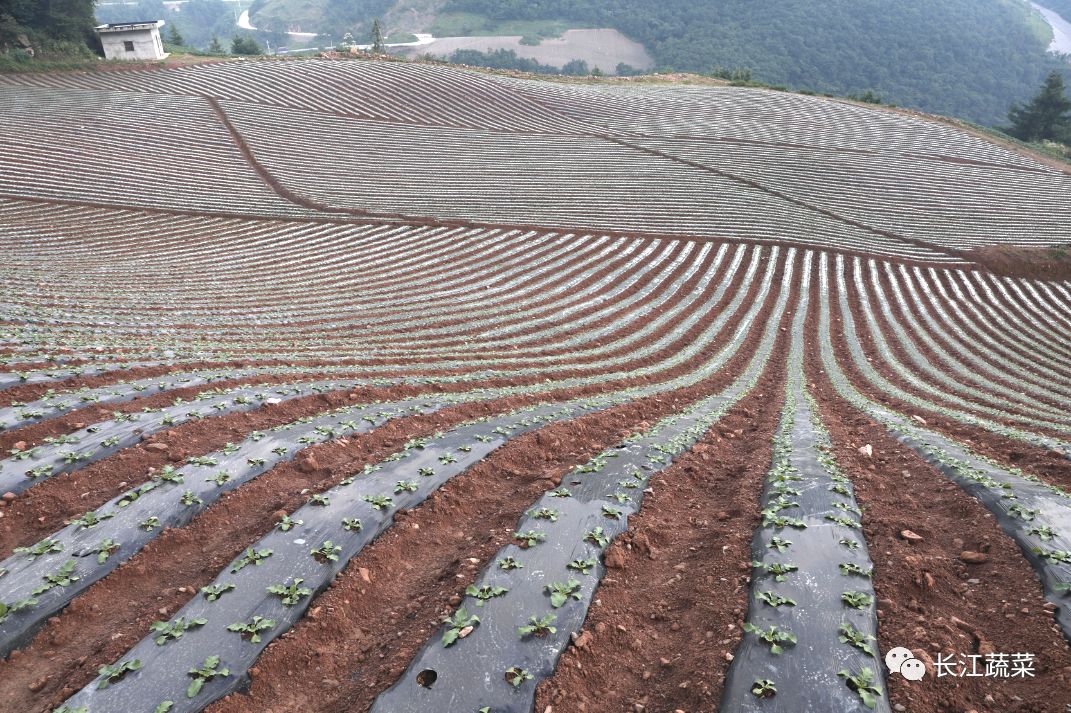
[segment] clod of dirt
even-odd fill
[[[959,559],[964,562],[970,564],[979,564],[987,562],[989,559],[988,555],[980,552],[970,551],[964,551],[959,554]]]

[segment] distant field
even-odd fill
[[[616,30],[608,29],[574,29],[565,31],[561,37],[543,39],[535,46],[522,42],[522,35],[508,36],[447,37],[437,39],[432,43],[404,51],[406,56],[417,56],[428,54],[448,58],[455,50],[464,49],[487,51],[502,49],[513,50],[518,56],[535,60],[548,65],[561,67],[571,60],[584,60],[592,69],[598,68],[604,73],[612,75],[620,62],[639,69],[651,69],[654,65],[653,60],[642,45],[629,39]]]

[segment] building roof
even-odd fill
[[[113,32],[118,32],[135,30],[152,29],[162,27],[165,23],[161,20],[156,20],[152,21],[147,21],[120,23],[115,23],[97,26],[96,29],[98,33]]]

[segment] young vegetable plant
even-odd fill
[[[769,591],[763,591],[758,594],[756,598],[772,607],[787,606],[795,606],[796,604],[795,600]]]
[[[465,594],[477,599],[477,606],[483,606],[484,602],[493,598],[504,595],[509,591],[506,587],[486,585],[479,587],[470,584],[466,589]]]
[[[840,643],[847,643],[862,651],[869,656],[874,657],[874,651],[867,642],[875,638],[856,629],[851,623],[845,622],[840,625],[838,629]]]
[[[546,539],[546,535],[544,533],[532,530],[530,530],[524,533],[516,532],[512,535],[515,538],[522,541],[525,547],[532,547]]]
[[[871,577],[873,571],[863,569],[860,565],[853,563],[841,563],[838,565],[842,575],[847,576],[854,575],[866,578]]]
[[[842,593],[841,597],[843,602],[849,606],[858,609],[863,609],[869,606],[873,603],[873,597],[865,593],[854,591],[848,591]]]
[[[784,552],[792,543],[791,541],[775,536],[771,540],[767,548],[777,549],[778,552]]]
[[[362,528],[362,524],[359,518],[342,518],[342,524],[344,529],[351,532],[360,531]]]
[[[875,685],[875,675],[873,670],[864,666],[857,675],[846,669],[839,671],[837,675],[843,678],[850,689],[856,692],[865,706],[872,710],[876,708],[878,699],[882,692],[881,688]]]
[[[761,699],[765,699],[773,697],[777,691],[774,681],[767,679],[757,679],[753,684],[750,690],[751,693]]]
[[[295,604],[304,597],[309,596],[313,593],[311,589],[306,587],[299,587],[304,580],[301,578],[296,578],[288,584],[277,585],[271,585],[266,588],[268,593],[276,595],[280,597],[283,604],[287,606],[291,606]]]
[[[98,674],[103,677],[96,687],[100,690],[106,689],[119,681],[129,673],[134,672],[140,669],[142,665],[139,659],[123,662],[113,665],[103,665],[98,670]]]
[[[269,630],[275,626],[275,621],[258,615],[254,615],[249,622],[239,622],[233,623],[227,626],[228,631],[239,633],[243,638],[247,638],[252,643],[259,643],[263,640],[260,635],[261,631]]]
[[[545,519],[555,523],[558,518],[558,511],[550,508],[539,508],[539,509],[531,511],[528,514],[536,519]]]
[[[755,626],[749,622],[745,622],[743,628],[745,632],[755,634],[760,640],[769,645],[771,654],[778,655],[784,651],[782,644],[793,645],[797,643],[797,637],[790,631],[778,629],[775,625],[771,625],[769,629],[765,630]]]
[[[160,634],[156,637],[155,642],[158,646],[162,646],[166,644],[171,640],[176,640],[182,638],[186,631],[192,628],[201,627],[208,623],[208,619],[202,618],[192,619],[188,620],[181,617],[172,622],[160,621],[154,622],[151,626],[151,631]]]
[[[195,505],[201,505],[205,502],[201,498],[197,496],[190,490],[185,490],[181,496],[180,501],[183,505],[189,507]]]
[[[592,559],[579,559],[575,559],[567,565],[567,568],[573,570],[578,571],[585,575],[589,574],[590,570],[596,566],[596,560]]]
[[[552,625],[556,620],[556,614],[549,613],[540,619],[534,615],[529,617],[529,624],[518,628],[518,633],[521,638],[532,636],[543,638],[551,634],[556,633],[557,629]]]
[[[557,582],[546,585],[546,589],[549,593],[552,607],[559,608],[565,604],[571,597],[577,601],[581,600],[580,590],[582,584],[577,580],[571,579],[564,583]]]
[[[144,520],[139,523],[139,527],[143,529],[148,532],[160,527],[160,521],[158,516],[152,516]]]
[[[518,687],[523,683],[534,678],[532,674],[526,670],[519,667],[515,666],[508,669],[505,673],[505,677],[508,683],[514,687]]]
[[[778,563],[767,564],[759,561],[753,561],[752,566],[756,568],[762,569],[769,573],[774,575],[775,581],[780,582],[785,582],[787,574],[798,570],[798,566],[792,564]]]
[[[595,527],[592,531],[587,532],[584,539],[600,547],[605,547],[610,542],[610,538],[605,533],[604,529],[601,527]]]
[[[318,548],[312,550],[311,553],[319,562],[324,563],[334,561],[338,561],[339,558],[337,553],[341,551],[342,547],[334,544],[331,540],[327,540]]]
[[[506,557],[498,561],[498,566],[502,569],[506,571],[523,568],[523,565],[512,557]]]
[[[57,540],[52,538],[45,538],[34,545],[30,547],[18,547],[13,549],[14,553],[22,554],[26,554],[31,561],[46,554],[60,552],[64,549],[63,544]]]
[[[291,518],[289,515],[284,515],[277,524],[278,529],[285,532],[304,524],[303,520]]]
[[[419,488],[416,482],[400,480],[396,482],[394,493],[399,494],[405,492],[414,492]]]
[[[234,574],[250,564],[255,566],[259,566],[260,562],[273,554],[272,550],[265,548],[255,552],[252,548],[248,548],[241,558],[235,564],[230,571]]]
[[[103,565],[111,555],[120,547],[119,543],[110,538],[106,538],[99,543],[96,548],[91,550],[97,554],[97,563]]]
[[[212,602],[216,601],[225,593],[235,589],[236,585],[232,583],[222,583],[224,584],[204,586],[199,591],[204,594],[206,600]]]
[[[220,658],[217,654],[206,658],[200,667],[191,668],[188,672],[188,676],[193,678],[187,689],[187,697],[191,699],[196,697],[206,683],[217,677],[225,677],[231,675],[228,668],[219,669]]]
[[[89,511],[77,518],[69,520],[66,524],[71,525],[77,525],[79,529],[88,529],[95,526],[108,519],[114,517],[114,513],[109,513],[99,514],[94,511]]]
[[[442,643],[444,647],[448,647],[454,644],[457,640],[467,637],[474,629],[480,620],[477,616],[469,614],[463,605],[452,616],[445,619],[443,622],[447,624],[447,628],[442,637]]]
[[[365,495],[362,500],[370,503],[376,510],[383,510],[393,506],[394,503],[392,498],[388,496],[378,495],[377,496]]]

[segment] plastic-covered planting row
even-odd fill
[[[200,710],[211,702],[246,685],[247,672],[266,646],[293,626],[348,562],[392,524],[395,512],[417,506],[450,479],[472,467],[514,437],[559,420],[576,417],[599,406],[574,403],[544,405],[464,425],[446,433],[411,440],[403,451],[326,491],[312,496],[307,504],[286,516],[275,529],[254,543],[168,621],[154,624],[152,631],[113,666],[136,660],[140,668],[113,686],[103,687],[104,674],[66,702],[69,707],[87,706],[89,711],[123,713],[134,708],[149,710],[170,700],[169,713]],[[197,670],[212,658],[219,661],[215,671],[227,670],[194,689],[189,671]]]
[[[0,199],[0,222],[8,236],[22,232],[27,248],[13,253],[4,273],[10,277],[4,291],[20,300],[30,296],[42,296],[54,307],[110,307],[129,312],[151,307],[202,317],[218,302],[240,305],[253,316],[267,310],[306,307],[329,309],[335,292],[359,285],[370,290],[348,298],[357,305],[384,295],[388,281],[403,275],[401,268],[425,265],[443,274],[457,269],[449,260],[488,260],[477,248],[486,243],[514,251],[531,240],[537,246],[555,235],[544,233],[522,235],[522,231],[374,224],[364,225],[246,220],[139,213],[122,209],[78,206],[75,213],[56,215],[52,207]],[[68,285],[42,280],[59,269],[87,262],[94,267],[95,282],[76,273],[70,276],[76,286],[93,288],[84,302],[74,299]],[[130,271],[119,258],[137,255],[144,275],[187,274],[189,279],[151,284],[156,290],[124,281]],[[222,278],[280,272],[277,291],[253,281]],[[33,291],[14,278],[21,276],[39,283]],[[263,253],[270,248],[275,259],[265,259]],[[435,264],[436,257],[449,262]]]
[[[737,143],[656,139],[628,139],[644,147],[743,177],[793,198],[879,230],[931,244],[932,250],[911,246],[920,257],[945,247],[959,249],[1005,243],[1020,245],[1058,245],[1066,242],[1066,225],[1071,218],[1066,196],[1071,190],[1071,176],[1040,166],[1035,170],[972,165],[910,153],[905,155],[834,152],[806,147],[766,146]]]
[[[326,492],[312,497],[308,504],[282,522],[279,529],[251,547],[204,592],[204,600],[194,599],[172,622],[165,622],[130,655],[142,658],[125,658],[108,670],[121,670],[131,694],[173,703],[169,710],[196,710],[239,685],[247,670],[267,641],[282,633],[302,614],[309,601],[359,549],[390,524],[390,515],[399,508],[415,506],[446,480],[487,455],[509,437],[539,426],[540,422],[556,420],[697,382],[719,368],[738,349],[747,330],[746,323],[717,355],[691,374],[655,384],[627,389],[594,399],[540,407],[462,427],[442,437],[415,440],[400,454]],[[75,709],[86,704],[92,710],[122,710],[125,698],[116,698],[96,681],[67,703]],[[749,382],[738,381],[738,390],[746,390],[756,379],[776,340],[776,317],[767,324],[763,344],[748,371]],[[217,603],[236,614],[219,618],[230,637],[208,627],[207,602]],[[775,312],[780,315],[787,305],[792,254]],[[150,667],[142,664],[150,659],[173,661],[171,650],[182,662]],[[229,588],[240,575],[254,584]],[[219,672],[226,668],[228,673],[204,677],[192,672]],[[764,296],[772,276],[772,269],[766,273]],[[194,689],[190,677],[205,679]],[[749,311],[748,323],[754,320],[756,310]],[[137,686],[143,676],[149,686]],[[240,590],[248,594],[231,599]],[[158,645],[168,650],[157,654]],[[217,647],[225,653],[210,653]]]
[[[162,392],[205,385],[218,381],[238,379],[261,375],[294,373],[293,369],[285,367],[250,367],[199,371],[177,372],[161,376],[119,382],[105,386],[61,392],[50,391],[44,396],[36,400],[0,408],[0,431],[25,426],[56,417],[77,409],[93,405],[107,405],[123,403]],[[212,392],[204,392],[195,398],[199,400],[210,397]]]
[[[0,564],[0,656],[24,644],[47,619],[68,604],[74,597],[141,550],[149,542],[167,528],[183,526],[225,494],[282,463],[291,461],[305,448],[352,434],[366,432],[390,419],[412,413],[429,413],[445,405],[447,401],[411,400],[346,408],[281,426],[266,432],[255,432],[238,444],[231,444],[221,450],[191,459],[180,468],[165,467],[146,481],[91,512],[70,520],[66,527],[30,547],[20,548]]]
[[[916,396],[900,388],[883,377],[872,365],[863,351],[855,330],[854,319],[849,308],[845,281],[843,255],[836,258],[836,270],[841,316],[844,326],[846,347],[853,363],[870,383],[879,390],[918,408],[935,412],[959,422],[978,427],[1003,436],[1056,451],[1071,459],[1071,443],[1066,441],[1008,426],[957,408],[941,405]],[[826,257],[823,253],[823,264]]]
[[[934,272],[928,281],[921,270],[899,272],[905,286],[918,304],[925,324],[947,341],[957,344],[959,352],[967,354],[973,363],[981,362],[980,354],[1013,370],[1006,378],[1042,391],[1051,390],[1071,396],[1071,375],[1066,365],[1071,353],[1064,353],[1051,337],[1052,331],[1038,330],[1020,317],[1015,318],[1015,324],[1011,324],[991,305],[969,300],[959,286],[966,274],[961,271],[945,273],[952,294]],[[1010,305],[1004,302],[995,306],[1006,313]],[[894,276],[891,266],[886,266],[886,272],[892,280]],[[998,340],[986,335],[986,329],[996,333]],[[981,314],[980,308],[987,310],[987,317]],[[1016,310],[1023,306],[1016,303]],[[1000,340],[1009,342],[1012,348]]]
[[[884,294],[878,286],[877,296],[881,309],[889,323],[893,325],[893,333],[924,374],[920,375],[898,359],[887,341],[873,309],[858,263],[853,271],[855,294],[866,317],[866,323],[881,360],[886,364],[909,385],[941,402],[956,404],[966,411],[997,419],[1003,419],[1030,427],[1053,430],[1071,434],[1071,422],[1064,416],[1010,401],[993,393],[999,387],[983,390],[966,386],[929,364],[925,357],[907,337],[884,300]],[[936,380],[959,395],[952,393],[931,382]],[[1023,411],[1034,415],[1023,415]],[[963,400],[965,395],[971,400]]]
[[[823,256],[822,265],[822,296],[819,328],[822,363],[836,390],[845,399],[884,426],[900,441],[977,499],[993,514],[1004,531],[1016,541],[1040,577],[1047,599],[1057,607],[1057,620],[1067,638],[1071,640],[1071,548],[1071,494],[1017,468],[1007,468],[973,452],[964,445],[922,426],[907,416],[872,401],[853,387],[835,359],[830,331],[830,305],[825,291],[828,287]],[[854,327],[846,321],[845,326],[850,338]]]
[[[416,345],[435,337],[464,349],[473,331],[507,322],[527,331],[541,324],[561,322],[557,307],[566,304],[589,304],[596,299],[595,293],[613,285],[611,292],[596,298],[613,306],[614,298],[630,286],[650,279],[656,268],[672,256],[675,263],[681,260],[679,253],[691,250],[693,245],[648,243],[618,240],[595,251],[597,244],[611,242],[601,239],[590,243],[585,249],[573,251],[566,246],[555,252],[555,260],[540,261],[540,266],[508,279],[499,274],[498,281],[475,285],[467,291],[474,296],[463,299],[436,294],[432,303],[425,297],[401,310],[410,299],[401,299],[391,305],[390,314],[362,313],[343,321],[329,321],[290,327],[282,325],[272,330],[271,339],[264,338],[262,327],[228,327],[224,329],[209,329],[199,326],[193,333],[200,338],[220,340],[217,348],[269,350],[292,344],[293,338],[314,330],[325,332],[318,340],[318,347],[348,343],[355,328],[360,332],[362,342],[376,356],[394,353],[409,354]],[[69,334],[92,333],[94,341],[102,339],[96,315],[79,315],[77,320],[91,326],[36,327],[53,340]],[[132,332],[148,333],[149,327],[116,330],[109,327],[107,338],[114,341]],[[580,293],[579,286],[609,264],[616,268]],[[466,319],[462,330],[455,326],[442,326],[446,320],[471,317],[473,313],[490,315],[481,319]],[[492,343],[487,346],[504,346],[520,341],[536,341],[532,335],[523,338]],[[563,274],[562,263],[576,260],[586,254],[586,259]],[[626,279],[620,278],[640,265],[645,269]],[[422,346],[420,351],[433,351],[436,347]],[[503,295],[510,295],[511,301],[503,302]],[[581,299],[585,293],[591,293],[586,301]],[[505,310],[506,303],[517,310]],[[413,281],[425,281],[419,275]]]
[[[165,94],[204,95],[266,105],[297,107],[403,123],[420,123],[531,132],[582,133],[591,130],[584,124],[554,111],[484,73],[434,66],[363,62],[330,63],[299,61],[260,67],[253,64],[199,66],[148,73],[128,73],[120,79],[101,73],[76,77],[25,77],[0,79],[0,84],[29,85],[59,89],[94,89]]]
[[[668,310],[656,319],[647,321],[641,329],[625,338],[605,343],[598,347],[574,353],[573,358],[595,356],[636,344],[641,344],[625,355],[606,358],[599,363],[603,369],[629,364],[672,345],[710,314],[728,290],[731,280],[748,254],[751,258],[746,271],[745,281],[748,285],[755,279],[762,256],[767,250],[760,247],[750,248],[739,246],[723,280],[714,281],[721,259],[706,274],[704,285],[717,285],[711,295],[702,291],[690,293],[675,310]],[[682,363],[698,354],[738,311],[748,294],[741,290],[736,293],[731,301],[693,342],[655,364],[625,372],[609,372],[595,376],[568,379],[555,383],[565,386],[581,386],[637,376],[651,375]],[[460,377],[442,377],[443,380],[483,379],[503,376],[546,375],[554,372],[573,371],[575,366],[560,363],[557,357],[549,356],[544,358],[499,360],[506,363],[537,364],[514,370],[497,370],[483,369],[476,373]],[[750,310],[748,320],[752,320],[767,292],[780,252],[778,248],[773,248],[761,290]],[[481,363],[455,361],[410,365],[408,369],[462,367]],[[647,336],[668,325],[668,333],[657,339],[648,341]],[[370,372],[391,372],[397,367],[382,366],[363,369]],[[677,322],[677,313],[683,310],[687,316]],[[604,334],[603,330],[594,330],[597,337]],[[610,327],[605,327],[606,333],[612,331]]]
[[[600,266],[611,257],[621,258],[635,250],[640,241],[632,240],[630,249],[622,251],[627,239],[592,238],[547,234],[524,241],[511,232],[489,237],[479,234],[463,242],[453,235],[444,236],[441,245],[405,245],[411,249],[389,260],[389,285],[376,289],[376,273],[369,268],[380,259],[371,257],[361,263],[361,270],[344,282],[362,287],[357,295],[341,300],[347,286],[338,284],[323,304],[295,313],[295,303],[284,298],[292,292],[283,288],[274,298],[283,304],[272,312],[257,311],[255,320],[279,323],[283,335],[303,328],[286,324],[296,320],[314,320],[332,327],[352,326],[357,317],[374,325],[397,320],[396,314],[447,315],[461,311],[457,304],[468,300],[500,307],[492,297],[518,293],[518,285],[552,274],[575,284],[592,273],[579,271],[585,267]],[[75,309],[37,309],[22,318],[25,323],[57,324],[84,321],[94,326],[128,327],[116,319],[113,306],[117,288],[103,284],[92,292],[113,299],[88,311],[80,302]],[[206,328],[223,322],[227,332],[242,333],[254,328],[235,323],[235,314],[219,313],[205,317],[197,315],[198,333],[212,334],[218,331]],[[156,314],[130,326],[143,328],[155,326],[161,319],[165,324],[173,318],[183,325],[191,318],[186,309],[172,313]],[[458,243],[469,242],[475,254],[492,253],[483,259],[472,259],[468,252],[456,254]],[[528,288],[516,295],[521,299],[544,298],[538,289]],[[183,284],[173,299],[205,289]],[[492,275],[470,279],[484,267],[495,268]],[[567,274],[563,272],[563,264],[585,258]],[[230,305],[230,300],[213,289],[218,303]],[[413,313],[415,305],[430,307],[427,313]],[[510,251],[505,256],[493,254],[500,248]],[[124,270],[116,279],[126,281],[129,276]],[[300,291],[303,284],[295,284],[290,289]],[[541,260],[533,264],[530,259],[537,254]],[[363,253],[355,246],[353,253]]]
[[[992,275],[975,272],[971,274],[975,281],[990,300],[998,300],[1001,306],[1015,305],[1019,309],[1026,307],[1024,314],[1028,315],[1032,321],[1038,321],[1034,326],[1044,334],[1050,334],[1050,339],[1054,347],[1058,346],[1064,348],[1065,354],[1071,346],[1071,336],[1064,334],[1065,330],[1060,328],[1058,323],[1053,322],[1049,315],[1042,315],[1034,309],[1030,309],[1030,302],[1016,284],[1016,280],[1008,279],[1001,279]]]
[[[1038,386],[1043,385],[1047,377],[1053,380],[1053,387],[1061,392],[1066,388],[1058,383],[1059,376],[1054,369],[1060,369],[1062,357],[1048,344],[1045,336],[1025,322],[1010,316],[982,300],[965,274],[959,271],[940,272],[930,271],[928,281],[921,271],[915,274],[923,292],[930,300],[930,305],[944,304],[951,312],[943,314],[949,331],[962,341],[979,346],[981,351],[1000,355],[997,360],[1014,363],[1024,379]],[[1016,345],[1016,350],[988,336],[986,329],[995,331],[1010,343]],[[1031,348],[1028,356],[1020,352],[1027,344]],[[1042,376],[1027,376],[1024,372],[1030,370]],[[932,283],[937,289],[936,295],[928,288]],[[941,279],[942,275],[948,284],[947,290]]]
[[[794,94],[731,87],[647,86],[585,86],[552,82],[536,82],[505,77],[497,78],[565,114],[617,134],[671,137],[722,138],[782,145],[786,143],[835,151],[843,149],[866,153],[909,152],[1042,167],[1042,165],[988,141],[940,123],[847,103]]]
[[[925,327],[920,324],[900,285],[900,281],[890,265],[885,264],[885,273],[889,280],[893,295],[912,333],[892,315],[879,279],[878,265],[870,260],[870,281],[878,302],[898,341],[908,352],[917,365],[931,377],[939,380],[947,387],[968,395],[984,394],[984,398],[1007,407],[1019,409],[1043,418],[1069,419],[1068,411],[1043,403],[1042,399],[1051,399],[1059,387],[1054,383],[1041,386],[1033,374],[1018,363],[998,359],[999,369],[980,355],[994,356],[992,350],[982,347],[975,351],[949,333],[941,322],[933,317],[907,273],[901,275],[911,301],[926,323]],[[915,346],[914,339],[921,340],[955,375],[956,379],[943,371],[940,364],[934,366]],[[856,290],[864,290],[861,262],[856,261],[854,267]],[[939,304],[937,314],[947,325],[949,316]],[[982,393],[974,386],[966,384],[962,380],[972,381],[983,387]],[[954,353],[943,346],[941,341],[951,345]]]
[[[319,214],[287,201],[270,188],[247,161],[203,97],[169,97],[126,93],[118,103],[115,93],[83,90],[61,91],[13,86],[0,93],[0,125],[5,137],[5,150],[0,160],[0,190],[7,195],[213,212],[235,212],[265,216],[303,217]],[[180,171],[154,160],[154,151],[182,157],[183,167]],[[178,132],[169,116],[189,119]],[[84,129],[87,112],[94,116],[94,131]],[[63,148],[77,144],[81,150],[75,154]]]
[[[661,420],[654,428],[602,453],[563,477],[561,486],[534,502],[516,527],[515,544],[507,545],[492,558],[458,609],[414,659],[401,679],[374,702],[372,713],[485,710],[500,713],[529,712],[537,684],[551,674],[572,633],[581,628],[597,586],[605,571],[600,555],[609,542],[626,529],[628,516],[638,511],[652,475],[667,468],[675,458],[692,447],[714,423],[758,382],[772,351],[790,294],[784,288],[764,328],[762,341],[742,374],[723,392],[699,401],[680,414]],[[809,254],[802,269],[810,271]],[[791,261],[785,280],[791,281]]]
[[[861,514],[850,481],[838,469],[830,451],[830,442],[803,382],[804,297],[796,316],[781,425],[775,437],[773,465],[767,476],[762,498],[762,522],[752,541],[753,568],[745,635],[730,665],[720,708],[725,712],[772,711],[820,711],[891,710],[880,681],[882,669],[876,638],[877,620],[871,574],[873,568],[862,532]],[[867,686],[852,688],[848,681],[870,681]]]
[[[71,366],[51,367],[47,369],[9,372],[0,372],[0,390],[22,384],[32,384],[53,382],[71,378],[104,375],[114,372],[153,364],[145,364],[138,362],[127,363],[93,364],[78,366]]]
[[[365,122],[295,110],[268,109],[254,105],[223,102],[225,110],[262,165],[287,188],[321,203],[344,208],[511,225],[534,225],[566,229],[640,231],[650,233],[796,242],[817,247],[835,246],[848,249],[879,251],[888,255],[945,259],[938,250],[928,250],[836,220],[735,180],[597,138],[546,137],[443,128],[417,128]],[[338,156],[373,156],[380,170],[376,191],[338,189]],[[416,166],[430,160],[461,181],[432,180],[417,191],[406,180]],[[475,161],[471,147],[477,144],[496,159],[490,163]],[[287,152],[279,151],[277,137],[284,132],[290,139]],[[552,206],[545,198],[548,185],[559,198]],[[300,168],[294,160],[295,149],[310,163]],[[753,219],[757,209],[764,220]]]
[[[511,312],[508,320],[516,332],[523,323],[528,330],[533,325],[550,324],[541,334],[561,330],[560,312],[563,306],[572,305],[573,311],[585,303],[576,296],[576,286],[595,272],[604,268],[613,249],[605,245],[597,254],[592,252],[595,245],[606,241],[600,238],[582,252],[593,253],[584,262],[587,270],[563,280],[560,274],[553,274],[554,264],[516,279],[517,284],[534,279],[539,274],[543,278],[525,288],[524,293],[529,297],[518,306],[523,316],[532,318],[523,322]],[[396,334],[391,337],[371,335],[367,337],[372,355],[379,358],[398,353],[398,348],[420,337],[438,336],[442,340],[453,342],[462,350],[467,349],[465,338],[467,332],[501,324],[503,315],[468,321],[460,333],[457,327],[424,329],[416,328],[442,324],[433,314],[445,311],[424,304],[421,311],[401,312],[390,317],[389,329]],[[599,301],[605,302],[602,313],[610,312],[616,307],[615,298],[638,281],[651,281],[655,268],[672,254],[674,265],[683,260],[679,253],[691,251],[692,245],[669,244],[662,249],[661,258],[644,262],[659,244],[651,244],[638,255],[625,259],[639,245],[639,241],[633,241],[632,246],[613,255],[613,263],[623,263],[593,286],[587,287],[589,291],[602,290],[612,285],[611,294],[599,296]],[[471,315],[473,311],[486,312],[493,304],[502,305],[499,292],[512,286],[507,283],[482,292],[477,289],[475,293],[483,295],[477,301],[465,300],[448,308],[458,317]],[[291,345],[292,341],[281,337],[279,341],[258,340],[252,343],[229,342],[214,345],[213,349],[238,350],[248,354],[251,349],[260,349],[266,353],[277,353],[281,346]],[[67,329],[40,328],[41,334],[52,340],[72,341],[65,334]],[[538,336],[527,335],[496,341],[500,347],[518,343],[533,342]],[[317,349],[347,341],[343,334],[326,339],[317,339]],[[94,342],[124,340],[126,336],[113,333],[103,339],[95,326],[93,336]],[[524,309],[524,302],[542,302],[553,296],[558,297],[549,304]],[[627,279],[619,279],[624,272],[634,269],[643,264],[644,270]],[[362,324],[383,322],[387,318],[361,317]],[[404,343],[399,342],[398,332],[404,334]],[[381,331],[387,327],[375,327],[374,331]],[[389,339],[386,344],[375,344]],[[578,254],[567,259],[577,259]],[[503,349],[502,354],[512,353]]]
[[[96,423],[74,432],[46,438],[44,444],[23,450],[13,449],[8,458],[0,460],[0,491],[20,493],[56,475],[76,471],[134,445],[160,431],[200,418],[254,410],[266,404],[274,404],[300,397],[355,387],[356,382],[325,382],[290,384],[205,391],[189,402],[178,398],[172,406],[133,413],[116,413],[113,419]]]
[[[213,502],[220,494],[266,471],[275,464],[289,460],[307,445],[341,435],[340,428],[366,430],[364,421],[355,421],[350,415],[352,408],[316,419],[308,418],[274,429],[269,437],[255,432],[241,444],[196,459],[179,470],[168,470],[70,525],[61,532],[19,552],[2,565],[11,572],[0,578],[0,600],[6,608],[6,620],[0,624],[0,651],[8,650],[35,630],[43,619],[63,606],[77,593],[135,552],[161,528],[181,524]],[[720,351],[684,375],[650,385],[628,388],[599,399],[606,405],[694,384],[716,372],[736,353],[752,326],[768,295],[778,260],[770,260],[759,294],[736,330]],[[620,374],[591,378],[574,378],[544,383],[537,387],[523,386],[469,392],[440,398],[439,404],[420,406],[421,399],[409,400],[419,408],[430,411],[448,402],[472,401],[544,390],[577,387],[624,377]],[[43,589],[36,576],[47,579],[72,563],[65,546],[57,548],[52,541],[65,536],[78,536],[82,557],[96,557],[97,566],[85,574],[76,568],[69,573],[80,578],[63,577],[64,584]],[[782,314],[787,303],[796,251],[789,249],[775,314]],[[731,314],[724,314],[706,332],[699,343],[706,344],[719,332]],[[763,348],[768,352],[776,333],[777,318],[767,324]],[[637,369],[624,376],[655,375],[660,369]],[[105,556],[102,540],[113,540],[119,546]],[[365,417],[370,424],[390,414],[379,413]],[[101,537],[102,533],[114,531],[120,537]],[[742,291],[735,301],[738,307],[744,298]],[[131,541],[127,539],[132,528],[136,539]],[[166,509],[159,512],[160,502],[165,502]],[[34,576],[27,577],[28,568],[33,568]],[[752,265],[752,273],[757,266],[757,258]]]
[[[207,316],[209,323],[226,316],[213,311],[222,303],[258,319],[270,313],[329,317],[359,308],[383,306],[385,300],[414,301],[437,294],[447,276],[480,274],[477,268],[494,267],[493,274],[514,269],[527,256],[567,244],[578,250],[590,241],[589,236],[559,236],[555,233],[399,226],[364,226],[360,232],[350,234],[351,226],[331,224],[271,223],[272,230],[255,242],[236,245],[237,255],[213,242],[210,254],[191,255],[188,245],[178,250],[158,270],[189,275],[189,279],[152,284],[152,292],[140,283],[130,284],[130,271],[117,257],[140,250],[133,244],[94,271],[94,282],[73,277],[75,286],[84,289],[84,300],[72,300],[69,284],[48,289],[48,280],[71,252],[77,254],[81,241],[67,241],[53,249],[42,248],[42,229],[33,230],[31,249],[17,253],[23,264],[9,265],[6,292],[20,302],[21,308],[38,315],[63,314],[63,309],[104,310],[113,320],[117,314],[140,314],[144,309],[165,309],[163,317],[183,315],[200,324]],[[265,239],[273,239],[283,245],[270,244],[274,255],[294,257],[284,264],[262,260],[239,271],[238,276],[271,274],[278,288],[267,292],[260,281],[237,280],[233,270],[219,275],[219,264],[239,268],[247,253],[260,256],[267,247]],[[266,230],[258,221],[231,221],[218,225],[211,221],[204,230],[234,231],[243,239]],[[108,229],[96,227],[90,246],[105,251],[112,240],[122,241]],[[58,225],[50,223],[45,234],[74,235],[82,221],[69,220]],[[84,219],[136,218],[125,211],[100,212],[87,207]],[[147,241],[164,226],[155,220],[134,230],[134,235]],[[26,290],[16,276],[46,283],[36,290]],[[331,238],[325,245],[308,232],[313,229]],[[0,212],[9,234],[15,217]],[[468,282],[443,291],[450,295],[468,288]],[[42,292],[55,307],[41,308]],[[419,274],[436,281],[419,284]],[[148,254],[139,264],[147,271]]]

